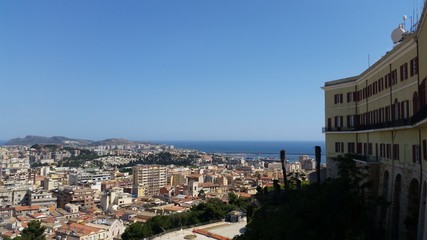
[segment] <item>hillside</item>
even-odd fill
[[[22,138],[15,138],[10,140],[5,143],[5,145],[28,145],[41,144],[62,145],[70,145],[74,146],[79,145],[87,145],[93,142],[94,141],[78,139],[73,139],[61,136],[57,136],[49,137],[37,136],[29,135]]]
[[[101,141],[93,142],[89,145],[92,146],[107,146],[124,145],[134,145],[139,143],[137,143],[126,139],[120,138],[113,138],[111,139],[106,139]]]

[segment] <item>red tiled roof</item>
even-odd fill
[[[20,215],[20,216],[15,217],[20,221],[26,221],[29,219],[25,216]]]
[[[163,208],[165,209],[163,210],[170,211],[183,211],[185,208],[178,206],[167,206]]]
[[[81,233],[85,235],[88,235],[92,233],[98,232],[102,229],[85,225],[83,224],[76,223],[72,223],[72,224],[62,226],[60,229],[60,230],[65,231],[72,231],[77,233]]]
[[[244,198],[248,198],[252,197],[252,195],[244,192],[238,192],[237,195]]]
[[[35,205],[31,206],[17,206],[15,207],[15,211],[30,211],[39,210],[39,206],[38,205]]]

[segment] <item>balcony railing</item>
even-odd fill
[[[322,133],[329,132],[334,131],[332,132],[341,131],[355,131],[356,129],[356,127],[331,127],[329,128],[326,127],[322,128]]]
[[[360,161],[372,163],[379,162],[379,157],[377,156],[367,156],[356,154],[349,154],[348,156],[355,160],[359,160]]]
[[[367,130],[380,129],[398,127],[408,126],[412,126],[422,121],[422,120],[427,119],[427,105],[417,112],[411,117],[380,123],[365,125],[359,125],[352,127],[324,127],[322,130],[323,133],[328,132],[352,131],[360,131]]]

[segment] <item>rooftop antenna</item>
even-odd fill
[[[407,31],[403,28],[403,24],[401,24],[395,29],[394,29],[391,35],[392,40],[395,45],[397,44],[401,41],[402,41],[404,34]]]

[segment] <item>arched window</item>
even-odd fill
[[[425,213],[426,209],[427,193],[427,189],[426,182],[424,182],[423,186],[422,195],[421,206],[420,213],[420,217],[419,222],[420,220],[420,226],[419,233],[422,237],[424,234],[425,227],[424,229],[424,227],[426,214]]]
[[[405,230],[406,240],[416,240],[417,238],[418,223],[419,205],[419,184],[417,179],[413,179],[410,183],[409,189],[408,192],[408,199],[407,216],[405,220],[404,221],[406,228]]]
[[[391,234],[390,239],[396,240],[399,239],[400,228],[399,224],[400,214],[401,193],[401,176],[399,173],[395,178],[393,192],[392,207],[391,226]]]
[[[385,204],[380,207],[379,224],[379,228],[381,232],[381,235],[385,236],[385,233],[387,229],[386,227],[386,223],[388,206],[386,206]],[[388,202],[389,188],[389,179],[390,177],[388,171],[385,171],[384,174],[383,178],[382,191],[381,196],[385,202]]]

